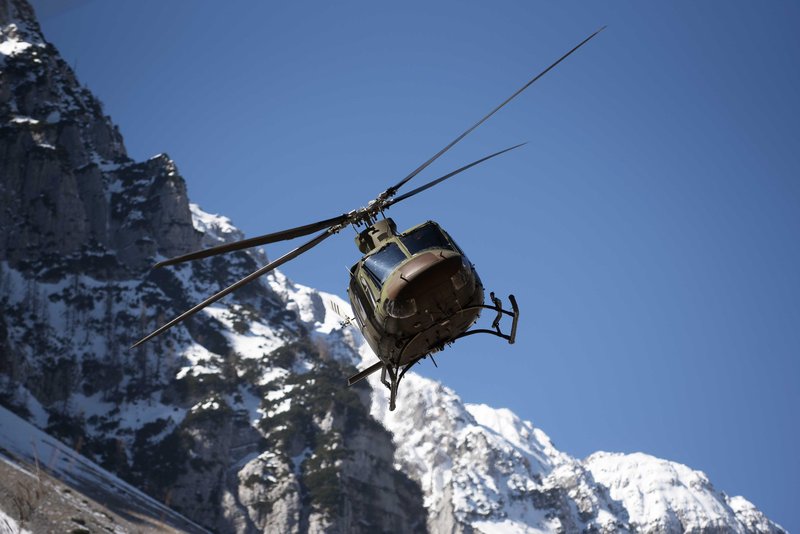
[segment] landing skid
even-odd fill
[[[500,299],[496,297],[494,293],[490,291],[490,299],[494,305],[481,305],[465,308],[464,311],[469,310],[488,309],[496,312],[496,316],[492,323],[491,329],[477,329],[465,331],[450,340],[445,344],[450,344],[461,338],[476,334],[489,334],[507,340],[509,344],[513,344],[515,340],[519,315],[519,309],[514,295],[509,295],[512,311],[504,310]],[[349,387],[381,369],[381,382],[390,390],[389,410],[393,411],[396,406],[396,399],[399,382],[410,368],[421,360],[444,348],[444,345],[432,348],[429,352],[402,366],[394,364],[387,364],[383,361],[379,361],[371,366],[348,378]],[[509,334],[504,334],[499,326],[504,314],[512,318],[511,330]],[[406,344],[406,348],[410,345],[414,338]],[[434,324],[431,329],[439,325]]]
[[[482,305],[466,308],[467,310],[479,308],[493,310],[498,313],[492,323],[492,329],[479,329],[469,330],[455,337],[452,341],[471,335],[484,333],[497,336],[508,341],[509,344],[513,344],[515,340],[519,314],[519,309],[514,294],[508,296],[510,300],[513,312],[503,309],[501,300],[495,296],[494,292],[490,292],[490,298],[495,306]],[[510,334],[505,334],[500,330],[500,325],[503,315],[511,316],[512,320],[512,325]]]

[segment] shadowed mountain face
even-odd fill
[[[582,462],[556,450],[544,433],[505,410],[465,405],[452,391],[409,372],[397,412],[386,413],[387,399],[376,377],[348,390],[344,379],[373,358],[357,330],[340,326],[329,301],[348,309],[339,299],[295,284],[276,272],[246,287],[136,350],[127,349],[133,341],[202,299],[256,269],[266,258],[259,252],[242,252],[163,270],[149,270],[157,260],[243,237],[225,217],[210,215],[188,201],[185,183],[174,162],[162,154],[140,163],[128,158],[119,131],[41,33],[31,8],[23,0],[0,0],[0,369],[0,403],[65,442],[95,462],[206,527],[219,532],[542,532],[781,532],[743,497],[731,498],[716,490],[701,472],[648,456],[598,453]]]

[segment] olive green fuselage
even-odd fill
[[[378,222],[360,234],[356,241],[366,255],[350,269],[351,277],[348,293],[359,326],[367,341],[378,357],[386,364],[397,366],[407,365],[430,353],[435,352],[470,328],[478,318],[484,299],[483,287],[475,269],[452,239],[435,222],[429,221],[398,235],[390,218]]]

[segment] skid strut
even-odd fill
[[[381,371],[381,383],[385,385],[390,391],[390,403],[389,408],[392,412],[396,406],[396,401],[399,382],[410,368],[425,356],[423,356],[403,366],[395,365],[387,365],[380,361],[352,376],[348,378],[348,387],[356,383],[379,370]]]
[[[494,335],[503,339],[507,340],[509,344],[513,344],[515,341],[519,315],[519,310],[517,302],[513,294],[508,296],[511,303],[512,311],[505,310],[502,306],[502,301],[496,297],[494,293],[490,291],[490,298],[495,306],[483,305],[477,306],[465,309],[480,308],[496,311],[497,314],[492,323],[492,329],[476,329],[467,331],[455,337],[452,341],[471,335],[478,334],[487,334]],[[504,314],[510,316],[512,320],[511,330],[509,334],[503,333],[500,327],[500,322]]]
[[[382,383],[390,390],[390,395],[389,410],[394,411],[396,407],[396,400],[399,383],[409,369],[423,357],[421,357],[403,366],[396,365],[392,366],[384,366],[384,371],[381,378]],[[384,380],[387,373],[389,376],[389,381]]]

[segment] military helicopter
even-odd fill
[[[481,333],[494,335],[514,344],[520,311],[514,296],[509,295],[512,311],[504,309],[501,300],[490,293],[491,305],[485,305],[483,285],[473,265],[449,234],[434,221],[428,221],[399,234],[393,219],[385,217],[385,211],[395,204],[426,190],[481,163],[524,145],[519,144],[481,158],[399,196],[394,196],[402,187],[513,99],[605,28],[604,26],[589,36],[529,81],[490,112],[401,180],[384,191],[365,206],[338,216],[289,229],[193,252],[157,263],[154,267],[161,267],[296,238],[323,230],[312,239],[208,298],[136,342],[133,348],[162,333],[237,289],[304,253],[350,225],[358,230],[355,241],[363,257],[350,268],[350,282],[347,290],[357,325],[378,358],[377,362],[347,379],[349,386],[380,370],[382,383],[390,390],[389,409],[395,410],[399,382],[413,365],[463,337]],[[496,313],[491,328],[471,329],[484,309]],[[504,315],[510,317],[512,322],[509,334],[503,333],[499,325]]]

